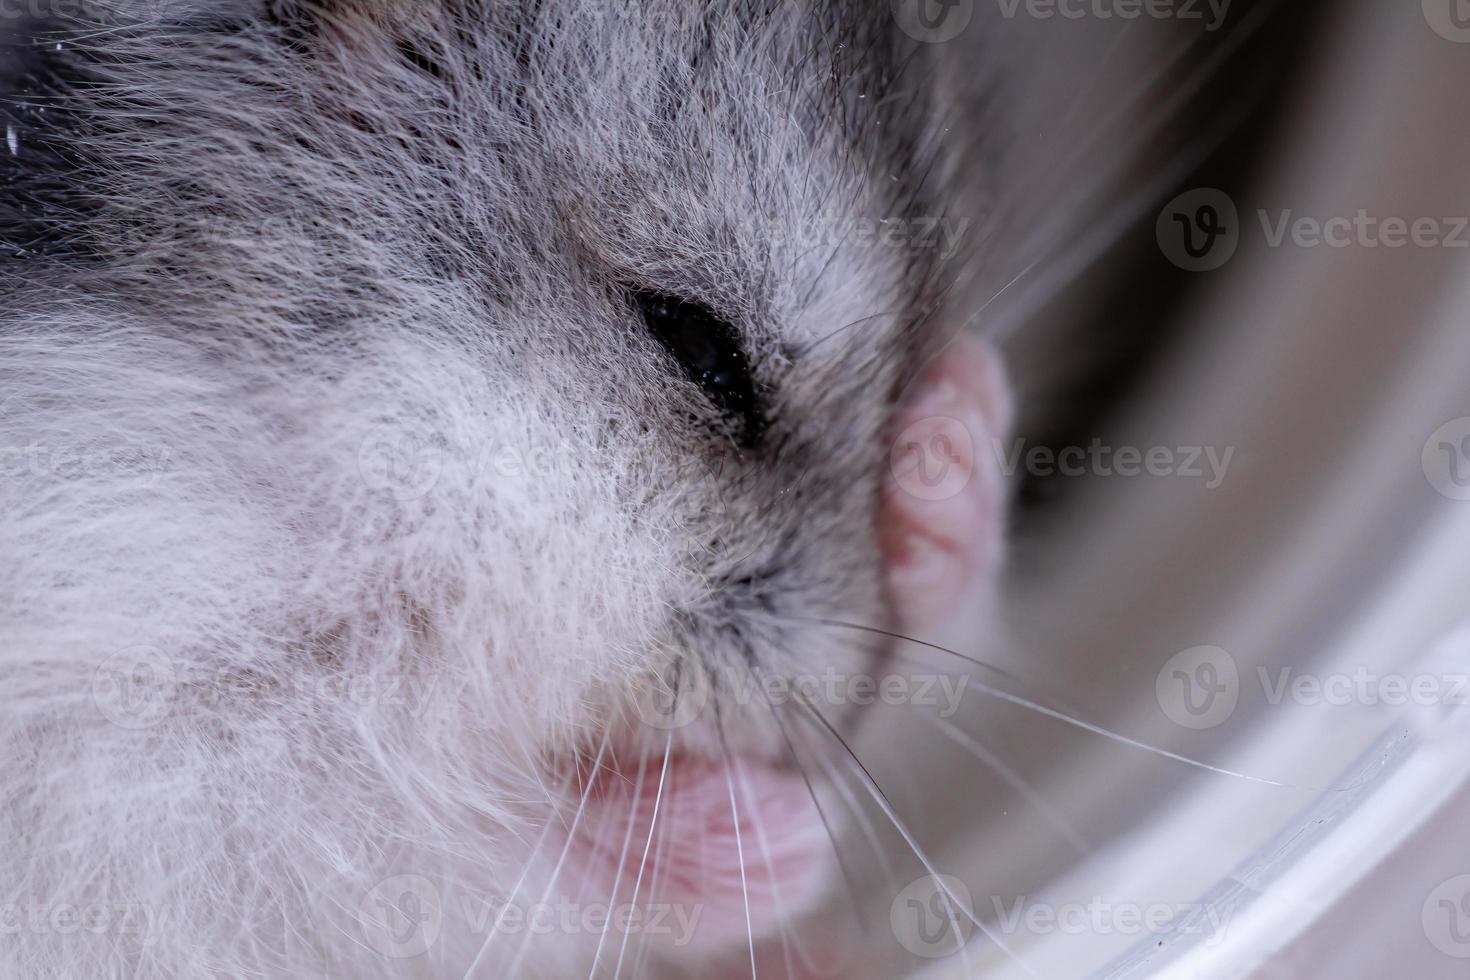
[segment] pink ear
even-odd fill
[[[915,632],[947,615],[959,598],[986,589],[1001,554],[1004,504],[1003,443],[1012,421],[1010,392],[997,355],[990,347],[966,334],[953,339],[924,371],[900,411],[894,427],[884,487],[880,532],[885,552],[890,592],[902,629]]]

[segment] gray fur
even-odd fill
[[[856,223],[941,215],[942,186],[962,170],[925,83],[926,66],[881,13],[857,16],[849,3],[448,3],[329,3],[261,11],[223,7],[89,34],[84,85],[65,92],[68,129],[82,165],[50,228],[65,248],[13,266],[0,327],[0,443],[12,450],[0,489],[0,837],[14,842],[0,866],[0,901],[129,902],[168,922],[159,936],[22,931],[0,946],[0,975],[39,977],[460,975],[482,939],[450,924],[429,955],[408,965],[367,950],[355,932],[356,901],[387,875],[413,871],[492,896],[508,890],[549,807],[574,804],[550,760],[587,754],[647,687],[674,676],[723,690],[750,671],[852,661],[853,639],[811,624],[814,617],[878,618],[883,604],[875,526],[886,417],[934,330],[946,276],[936,248],[873,244]],[[680,377],[626,302],[629,287],[699,299],[737,325],[746,342],[771,426],[758,446],[738,450],[700,390]],[[164,716],[130,728],[98,708],[116,656],[168,668]],[[730,740],[779,753],[771,716],[727,707],[721,720]],[[526,965],[551,975],[586,968],[588,949],[551,941],[532,948]],[[718,745],[709,719],[678,734],[691,747]],[[368,703],[331,693],[348,679],[377,693]]]

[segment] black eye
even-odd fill
[[[667,294],[639,290],[632,293],[633,300],[655,338],[680,364],[689,378],[701,387],[721,410],[740,425],[740,443],[748,446],[757,441],[765,425],[740,337],[735,328],[704,306]]]

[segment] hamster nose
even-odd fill
[[[977,339],[964,334],[951,341],[923,371],[898,412],[890,436],[880,512],[880,531],[890,593],[902,629],[915,632],[947,615],[957,601],[984,590],[1002,554],[1005,440],[1011,424],[1012,408],[1008,385],[996,351]]]

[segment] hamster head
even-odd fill
[[[61,94],[73,122],[67,207],[45,216],[54,251],[13,265],[0,337],[4,479],[0,484],[0,736],[8,751],[0,826],[27,845],[7,860],[0,899],[134,909],[135,927],[64,936],[27,930],[0,961],[29,975],[558,975],[721,955],[779,927],[832,883],[833,847],[814,793],[861,713],[796,678],[878,676],[891,652],[879,630],[914,628],[956,595],[983,590],[997,553],[1000,490],[978,448],[1007,426],[1004,385],[989,353],[952,330],[959,216],[942,199],[951,143],[917,56],[887,18],[842,4],[436,3],[342,2],[209,10],[96,35],[74,53],[88,82]],[[663,933],[636,925],[650,901],[681,911]],[[540,931],[525,916],[571,906]]]

